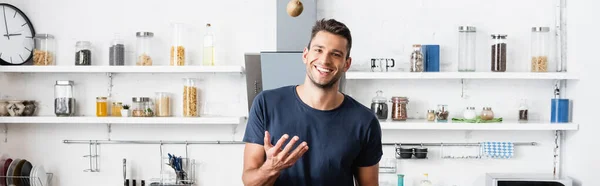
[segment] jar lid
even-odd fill
[[[388,100],[384,97],[383,96],[383,92],[380,90],[379,89],[376,93],[376,95],[372,100],[373,103],[384,103]]]
[[[148,97],[133,97],[132,100],[134,102],[149,102],[150,100],[150,98]]]
[[[491,35],[493,39],[497,39],[498,38],[502,39],[506,39],[507,35],[505,34],[493,34]]]
[[[107,99],[107,97],[96,97],[96,99]]]
[[[435,113],[435,110],[427,110],[428,113]]]
[[[472,26],[459,26],[459,32],[476,32],[476,27]]]
[[[42,39],[54,39],[54,36],[50,34],[45,34],[41,33],[43,34],[37,34],[36,33],[35,38]]]
[[[493,108],[489,107],[483,107],[483,110],[491,110]]]
[[[550,30],[550,28],[548,27],[532,27],[532,32],[549,32]]]
[[[467,110],[475,110],[475,107],[467,107]]]
[[[152,37],[155,35],[151,32],[136,32],[136,36],[139,37]]]
[[[56,80],[56,85],[70,85],[74,84],[74,81],[68,80],[58,80],[57,82]]]
[[[406,101],[407,103],[408,99],[407,97],[394,96],[396,97],[392,97],[392,101],[396,102],[401,101]]]
[[[113,102],[113,105],[118,105],[122,104],[122,102]]]

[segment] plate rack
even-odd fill
[[[8,184],[11,185],[22,185],[41,186],[51,186],[53,175],[53,173],[46,173],[47,179],[47,183],[43,183],[41,178],[40,177],[32,176],[0,176],[1,181],[7,179],[5,180],[11,179],[13,180],[12,184]]]

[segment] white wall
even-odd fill
[[[210,19],[217,28],[220,48],[218,60],[225,64],[243,64],[243,53],[276,49],[275,1],[260,2],[247,0],[199,2],[178,1],[165,3],[161,1],[86,1],[64,0],[54,1],[28,0],[21,7],[33,21],[38,31],[56,35],[59,48],[58,65],[72,65],[73,44],[79,40],[89,40],[98,47],[94,60],[106,66],[107,46],[114,32],[128,33],[127,45],[134,46],[134,32],[142,30],[155,31],[158,65],[168,65],[169,21],[180,20],[193,26],[193,33],[190,37],[193,63],[198,65],[203,24]],[[354,36],[353,55],[355,61],[353,70],[361,69],[370,57],[392,57],[406,64],[412,43],[437,43],[442,45],[442,62],[454,62],[457,28],[458,24],[472,24],[478,27],[479,62],[478,70],[489,70],[488,44],[490,32],[499,31],[509,34],[509,51],[512,55],[508,70],[525,72],[528,65],[529,32],[531,26],[545,25],[552,26],[554,22],[554,1],[509,1],[491,0],[483,2],[472,0],[448,1],[436,0],[414,1],[351,1],[329,0],[318,2],[318,17],[336,18],[348,24]],[[55,174],[54,185],[68,186],[81,185],[116,185],[122,183],[121,158],[127,158],[133,170],[128,173],[138,179],[147,179],[159,176],[159,145],[101,145],[101,173],[83,173],[89,164],[83,156],[88,152],[87,145],[66,145],[61,142],[65,139],[107,139],[107,130],[105,125],[29,125],[9,125],[9,143],[0,143],[0,151],[42,164]],[[398,173],[406,174],[406,185],[415,185],[422,173],[428,173],[436,185],[482,186],[485,172],[537,172],[552,173],[553,132],[465,132],[461,131],[427,132],[384,131],[384,142],[434,142],[535,141],[542,145],[534,147],[517,147],[515,160],[445,160],[439,158],[439,148],[431,148],[430,160],[400,160]],[[549,100],[552,94],[552,81],[466,81],[465,92],[469,99],[462,99],[460,81],[348,81],[349,94],[368,105],[376,90],[382,89],[387,97],[399,95],[410,97],[409,117],[423,117],[423,112],[439,103],[449,104],[453,116],[468,104],[476,107],[491,106],[497,115],[509,120],[516,118],[519,99],[528,99],[533,119],[545,120],[549,118]],[[236,74],[212,75],[181,74],[175,75],[116,75],[113,91],[115,99],[127,101],[134,96],[143,95],[152,96],[155,91],[169,91],[180,95],[182,77],[199,77],[204,79],[202,86],[208,114],[231,115],[245,114],[244,77]],[[102,74],[79,75],[75,74],[0,74],[0,87],[11,85],[10,89],[1,88],[0,94],[17,99],[34,99],[42,102],[41,115],[52,115],[53,81],[60,79],[76,80],[81,114],[94,115],[94,97],[106,94],[107,78]],[[592,118],[584,110],[592,111],[594,98],[589,90],[595,77],[590,69],[581,69],[582,79],[569,88],[568,97],[575,100],[575,120],[581,123],[581,131],[568,133],[566,172],[587,185],[595,185],[588,166],[593,153],[586,154],[594,139]],[[201,185],[241,185],[242,145],[195,145],[189,147],[189,154],[200,163],[197,174]],[[114,125],[110,138],[128,140],[241,140],[242,132],[232,136],[230,127],[186,126],[126,126]],[[579,70],[576,65],[593,65],[592,49],[587,50],[589,37],[579,34],[593,34],[593,27],[571,26],[575,30],[569,37],[571,52],[579,55],[570,54],[569,71]],[[574,0],[569,20],[578,23],[590,23],[593,19],[582,13],[590,12],[585,0]],[[185,146],[167,145],[162,151],[182,154]],[[385,147],[384,159],[393,157],[393,148]],[[382,174],[382,182],[395,180],[395,176]],[[443,67],[443,71],[454,71],[455,63]],[[226,92],[225,88],[233,88],[235,92]],[[129,55],[134,47],[128,47]]]

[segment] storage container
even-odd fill
[[[413,50],[411,54],[410,63],[410,72],[424,72],[425,67],[424,64],[424,56],[422,52],[422,47],[420,44],[416,44],[414,45],[413,46]]]
[[[121,117],[122,116],[121,112],[123,104],[121,103],[123,102],[114,102],[112,103],[111,112],[111,116],[117,117]]]
[[[183,116],[188,117],[194,117],[198,116],[198,89],[196,84],[197,80],[198,79],[190,78],[184,78],[183,100]]]
[[[447,122],[449,114],[448,106],[444,104],[439,104],[436,113],[436,122]]]
[[[550,39],[550,27],[533,27],[531,35],[531,72],[547,72],[548,70],[549,56],[551,44]]]
[[[186,32],[185,31],[185,25],[180,23],[175,23],[171,24],[172,29],[172,33],[171,34],[172,40],[170,50],[170,65],[173,66],[182,66],[186,65],[186,50],[187,50],[184,42],[186,38],[184,37]]]
[[[73,116],[75,113],[75,105],[74,90],[73,85],[74,87],[74,82],[72,81],[58,80],[60,81],[56,81],[54,89],[54,98],[55,96],[54,105],[54,111],[56,116]]]
[[[97,97],[96,100],[96,116],[99,117],[103,117],[108,116],[108,101],[107,97]]]
[[[154,109],[152,106],[151,101],[149,97],[136,97],[132,98],[132,116],[135,117],[152,117],[154,114]]]
[[[507,35],[499,34],[493,34],[492,36],[491,57],[491,71],[494,72],[504,72],[506,71],[507,59],[507,40],[506,42]]]
[[[405,121],[407,118],[407,110],[408,98],[406,97],[392,97],[392,120],[399,121]]]
[[[125,62],[125,47],[124,42],[119,34],[115,34],[114,38],[111,42],[111,46],[109,48],[109,65],[112,66],[124,66]]]
[[[55,43],[54,36],[49,34],[36,34],[34,38],[35,42],[34,54],[33,61],[33,65],[40,66],[44,66],[55,65]]]
[[[383,98],[383,92],[380,90],[376,92],[376,96],[372,99],[371,108],[372,112],[375,114],[378,119],[387,119],[388,117],[388,109],[387,100],[384,96]]]
[[[474,72],[476,69],[476,28],[472,26],[461,26],[459,27],[458,62],[458,71],[463,72]]]
[[[77,41],[76,44],[75,49],[76,47],[75,58],[75,65],[87,66],[91,65],[92,61],[92,49],[91,42],[87,41]]]
[[[155,116],[160,117],[167,117],[171,116],[171,98],[170,93],[164,92],[157,92],[156,94],[154,103],[155,107]]]
[[[151,47],[153,42],[152,42],[154,34],[151,32],[137,32],[136,35],[136,56],[137,62],[136,60],[136,65],[141,66],[152,66],[153,62],[151,54]]]

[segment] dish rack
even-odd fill
[[[40,177],[30,176],[0,176],[0,179],[4,180],[5,179],[12,179],[14,185],[23,185],[42,186],[51,186],[53,175],[53,173],[46,173],[47,179],[47,183],[42,183],[42,179],[41,181]]]
[[[151,179],[148,185],[153,186],[193,186],[196,182],[195,176],[196,172],[195,173],[196,167],[196,163],[195,159],[187,158],[182,158],[182,167],[183,171],[176,171],[168,165],[169,161],[169,157],[163,157],[161,161],[161,167],[160,178],[155,178]],[[183,173],[181,172],[185,172],[185,179],[181,179],[179,175]]]

